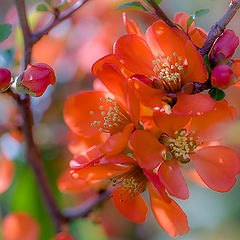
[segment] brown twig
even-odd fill
[[[94,197],[92,198],[87,200],[79,206],[70,208],[64,210],[64,215],[68,221],[71,221],[80,217],[87,217],[88,215],[92,210],[94,208],[101,204],[102,202],[110,197],[111,191],[105,190],[107,191],[100,192],[98,196],[99,197]]]
[[[227,25],[232,19],[239,9],[240,7],[240,1],[232,0],[230,4],[228,9],[222,18],[212,26],[210,30],[206,40],[203,47],[199,50],[203,57],[204,55],[208,54],[216,39],[222,34],[225,29]]]
[[[176,26],[171,20],[164,12],[155,1],[151,0],[146,0],[152,7],[155,11],[156,16],[161,19],[165,22],[170,26],[172,27],[176,27]]]
[[[47,26],[43,29],[39,31],[32,34],[32,42],[35,43],[41,39],[42,37],[43,36],[49,33],[50,30],[54,28],[54,27],[68,18],[80,8],[86,3],[91,0],[83,0],[77,2],[71,7],[67,10],[59,14],[55,14],[53,21]]]

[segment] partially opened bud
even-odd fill
[[[211,78],[212,85],[218,88],[219,88],[223,89],[228,87],[233,84],[233,77],[234,77],[232,69],[228,65],[224,64],[221,64],[214,68],[212,73]]]
[[[236,36],[234,31],[229,29],[225,31],[221,37],[219,37],[214,46],[212,50],[210,56],[210,60],[214,63],[212,64],[216,64],[219,62],[224,62],[231,57],[232,57],[235,51],[239,44],[239,38]]]
[[[37,222],[29,215],[25,213],[12,213],[5,217],[2,224],[3,239],[8,240],[37,240],[39,236],[39,226]]]
[[[74,240],[74,238],[70,235],[69,234],[64,232],[61,232],[59,233],[53,238],[50,240]]]
[[[8,69],[2,68],[0,68],[0,91],[2,91],[8,88],[9,85],[11,81],[11,73]]]
[[[27,68],[19,77],[17,81],[17,89],[20,91],[36,97],[42,96],[49,84],[54,85],[56,82],[54,71],[50,66],[44,63],[38,63],[33,65],[29,64]]]

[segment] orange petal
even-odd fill
[[[113,54],[109,54],[111,55],[103,56],[105,57],[101,58],[93,64],[92,69],[93,74],[98,77],[98,73],[102,71],[102,68],[104,64],[113,64],[117,66],[120,71],[125,75],[123,76],[129,77],[134,74],[134,73],[128,70]]]
[[[39,236],[39,224],[29,215],[25,213],[11,213],[4,218],[2,226],[3,234],[4,239],[7,240],[37,240]]]
[[[125,77],[118,68],[117,65],[113,64],[104,63],[101,68],[102,69],[98,69],[98,70],[95,74],[104,84],[109,91],[115,96],[117,101],[119,101],[126,106],[126,92],[125,88],[126,82],[127,81]]]
[[[132,71],[139,74],[148,75],[155,75],[153,71],[154,66],[152,62],[154,59],[154,57],[149,47],[143,38],[137,35],[133,34],[129,34],[123,36],[118,39],[114,46],[114,55],[128,68]]]
[[[158,127],[160,129],[161,133],[165,133],[172,137],[174,136],[175,131],[178,131],[184,128],[190,120],[190,118],[189,116],[185,116],[172,114],[166,114],[165,112],[161,112],[160,110],[154,112],[153,117],[154,122]]]
[[[57,184],[60,191],[66,193],[75,194],[73,193],[78,194],[84,191],[88,190],[91,185],[90,183],[82,179],[75,179],[73,178],[70,170],[66,170],[68,171],[63,172],[59,178]]]
[[[139,164],[142,168],[149,169],[153,169],[159,165],[162,161],[162,152],[164,149],[164,147],[158,140],[154,135],[149,132],[141,130],[137,130],[131,135],[130,140],[130,142],[132,147],[134,151],[134,154]]]
[[[101,180],[107,178],[108,178],[117,174],[119,174],[129,170],[130,168],[131,167],[116,166],[118,165],[110,164],[98,164],[100,165],[96,165],[88,166],[84,168],[77,170],[73,170],[72,173],[72,177],[75,179],[83,179],[86,181],[90,181]]]
[[[120,213],[129,220],[133,222],[140,223],[145,221],[148,210],[148,208],[146,204],[144,199],[142,198],[140,194],[135,196],[134,198],[131,197],[129,193],[125,190],[124,191],[123,197],[119,194],[122,192],[121,186],[120,189],[115,188],[112,198],[115,206]],[[124,201],[119,201],[123,198],[124,198]]]
[[[190,180],[196,184],[197,184],[202,187],[207,188],[207,186],[202,180],[198,174],[195,169],[189,169],[185,168],[187,169],[183,169],[183,172],[186,177]]]
[[[155,217],[160,226],[172,237],[183,236],[181,235],[186,234],[188,233],[190,229],[188,225],[187,216],[179,206],[174,200],[171,200],[171,203],[168,203],[162,199],[157,190],[150,184],[149,185],[150,201],[152,210]]]
[[[235,175],[239,174],[240,166],[240,158],[238,154],[232,149],[227,147],[221,146],[210,146],[201,149],[195,154],[190,155],[197,172],[206,185],[210,188],[216,191],[222,192],[226,192],[230,190],[233,186],[236,181]]]
[[[147,171],[144,169],[143,170],[144,174],[153,185],[158,191],[158,192],[164,200],[168,203],[172,202],[171,201],[171,200],[167,194],[165,188],[161,183],[157,174],[153,172]]]
[[[240,87],[240,59],[235,59],[231,61],[233,61],[233,67],[232,69],[234,73],[237,77],[238,80],[236,81],[238,82],[233,85],[235,87]]]
[[[94,146],[88,149],[84,152],[77,156],[72,160],[70,162],[70,167],[74,169],[78,169],[88,166],[100,161],[99,160],[105,155],[100,150],[101,145],[94,145]]]
[[[190,126],[191,131],[195,131],[197,136],[203,141],[214,141],[220,139],[224,137],[228,134],[228,128],[227,126],[233,122],[236,118],[235,110],[233,107],[229,107],[227,101],[223,100],[221,101],[216,102],[216,105],[213,110],[207,113],[200,116],[197,116],[193,117]]]
[[[175,160],[171,160],[169,161],[163,162],[160,166],[158,170],[158,173],[160,181],[165,187],[170,195],[171,195],[180,199],[184,200],[189,198],[189,192],[187,184],[182,174],[177,161]]]
[[[68,137],[68,143],[69,141],[68,147],[72,154],[77,155],[79,155],[86,151],[93,146],[102,143],[104,140],[103,134],[99,133],[90,138],[88,138],[78,135],[71,131],[70,130]]]
[[[7,158],[6,156],[2,155],[0,162],[0,194],[4,192],[8,189],[11,184],[14,177],[15,167],[14,162],[8,159]]]
[[[184,80],[184,82],[194,81],[199,82],[205,82],[207,74],[203,60],[202,56],[200,54],[184,32],[176,28],[171,27],[161,20],[159,20],[151,25],[146,32],[146,36],[147,42],[155,56],[160,54],[165,57],[173,58],[173,53],[176,53],[178,57],[182,57],[183,62],[186,58],[188,67],[187,74]]]
[[[190,15],[184,12],[180,12],[176,14],[175,13],[174,22],[177,24],[181,26],[182,26],[186,33],[187,31],[187,22],[190,16]],[[190,27],[189,30],[190,31],[195,27],[195,23],[193,22]]]
[[[142,104],[151,108],[160,107],[161,107],[161,103],[163,95],[165,93],[163,90],[150,87],[146,84],[141,81],[135,77],[134,77],[130,80],[132,85],[135,90],[137,96]]]
[[[106,157],[102,159],[101,159],[100,163],[103,164],[103,163],[108,164],[118,164],[127,165],[132,164],[136,165],[137,163],[135,159],[130,157],[126,155],[122,155],[120,154],[118,155]]]
[[[63,232],[58,233],[54,238],[51,238],[51,240],[74,240],[74,239],[70,234]]]
[[[198,28],[197,27],[195,28],[189,32],[189,36],[192,41],[197,47],[202,48],[205,42],[207,37],[207,34],[204,29]]]
[[[128,18],[126,13],[124,11],[123,14],[123,20],[125,27],[127,33],[130,34],[138,34],[139,36],[143,36],[143,34],[139,26],[136,22],[135,20]]]
[[[91,137],[100,132],[98,128],[90,125],[95,121],[102,121],[103,117],[100,112],[104,111],[108,112],[109,106],[105,101],[100,101],[100,97],[105,98],[110,95],[106,92],[94,91],[83,91],[83,92],[76,94],[71,95],[66,101],[64,105],[64,109],[63,116],[64,114],[64,119],[69,128],[75,133],[79,135],[82,135],[86,137]],[[103,106],[102,110],[99,110],[99,106]],[[94,114],[91,114],[92,110]]]
[[[129,124],[127,125],[126,125],[122,132],[119,132],[110,136],[106,141],[100,148],[100,149],[104,154],[109,155],[115,155],[119,153],[124,149],[128,142],[130,135],[134,128],[133,124]]]
[[[209,94],[200,94],[190,95],[181,93],[177,95],[177,102],[172,109],[172,111],[174,114],[185,115],[194,116],[203,114],[211,111],[215,107],[216,103],[210,96]]]

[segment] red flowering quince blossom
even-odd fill
[[[56,78],[54,72],[54,70],[48,65],[44,63],[37,63],[35,64],[30,64],[28,65],[26,70],[18,77],[17,84],[17,89],[20,91],[28,94],[35,97],[39,97],[43,95],[47,88],[50,84],[53,85],[56,83]]]
[[[152,108],[167,104],[173,107],[171,112],[184,115],[199,115],[212,110],[215,106],[215,102],[208,94],[198,94],[192,95],[184,93],[184,87],[187,83],[192,82],[204,83],[207,79],[207,74],[203,59],[201,55],[197,50],[193,43],[183,31],[169,26],[161,20],[159,20],[151,25],[146,32],[145,37],[141,37],[139,34],[128,34],[121,37],[115,43],[113,52],[117,59],[127,68],[135,74],[130,77],[131,82],[137,93],[141,103]]]
[[[8,69],[4,68],[0,68],[0,91],[4,91],[8,88],[11,81],[11,73]]]
[[[157,174],[149,170],[141,168],[135,159],[125,155],[114,155],[116,156],[106,157],[91,165],[86,166],[80,169],[73,169],[72,176],[77,180],[84,180],[88,182],[99,180],[108,179],[112,182],[114,189],[112,193],[112,197],[114,204],[120,213],[132,222],[140,223],[145,221],[148,209],[144,199],[139,195],[148,187],[150,198],[151,207],[156,219],[160,225],[170,236],[175,237],[180,236],[187,233],[190,229],[188,225],[187,217],[185,214],[176,202],[168,197],[163,186],[160,182]]]
[[[169,115],[161,111],[155,111],[153,117],[154,121],[160,130],[161,134],[159,140],[165,146],[165,150],[160,154],[161,149],[157,146],[158,142],[154,138],[151,133],[140,130],[135,131],[131,137],[130,142],[133,148],[135,157],[141,162],[153,162],[159,157],[164,159],[158,169],[158,174],[160,181],[172,196],[182,199],[187,199],[189,195],[188,187],[180,170],[181,165],[192,161],[199,176],[208,187],[216,191],[223,192],[229,191],[236,181],[235,175],[239,174],[240,166],[240,157],[234,150],[224,146],[219,145],[215,146],[209,146],[212,141],[220,140],[227,132],[220,130],[236,118],[235,110],[231,107],[229,107],[226,100],[219,101],[213,111],[197,117],[189,117],[171,114]],[[147,138],[147,143],[143,140]]]

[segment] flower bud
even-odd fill
[[[27,68],[19,77],[17,81],[17,90],[22,91],[20,92],[26,93],[32,96],[38,97],[42,96],[49,84],[54,85],[56,82],[54,71],[50,66],[44,63],[38,63],[33,65],[29,64]]]
[[[220,62],[224,62],[231,57],[232,57],[236,49],[239,44],[239,38],[236,36],[234,31],[229,29],[225,31],[221,37],[219,37],[214,46],[212,50],[210,56],[210,60],[214,63],[212,64],[216,64]]]
[[[212,85],[218,88],[219,88],[223,89],[228,87],[233,84],[233,77],[234,77],[232,69],[228,65],[224,64],[221,64],[214,68],[212,73],[211,78]]]
[[[11,81],[11,73],[8,69],[2,68],[0,68],[0,91],[2,91],[6,89],[6,87],[7,89]]]

